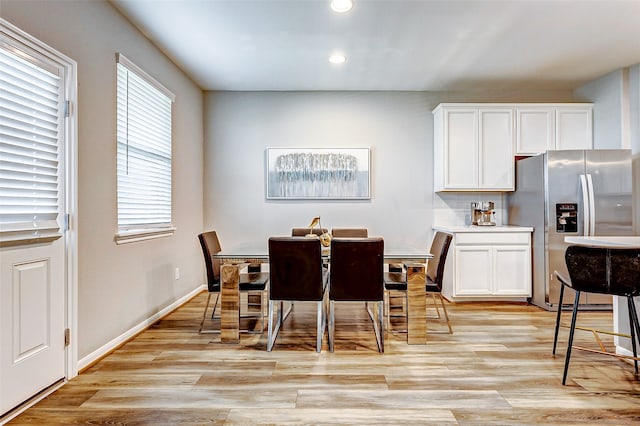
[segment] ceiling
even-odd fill
[[[617,69],[640,63],[640,0],[354,0],[354,8],[346,14],[333,13],[326,0],[110,0],[116,7],[204,90],[259,91],[371,90],[440,91],[483,89],[572,89]],[[342,51],[348,59],[343,65],[329,64],[328,57],[335,51]]]

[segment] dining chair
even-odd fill
[[[198,235],[204,258],[207,276],[207,283],[208,295],[199,329],[199,333],[220,333],[219,329],[213,329],[205,330],[204,326],[212,295],[216,296],[211,315],[212,320],[216,318],[215,314],[220,296],[221,287],[220,272],[220,260],[213,258],[213,255],[221,251],[221,246],[216,231],[208,231]],[[260,323],[259,334],[264,330],[264,309],[262,301],[267,282],[269,278],[269,274],[261,271],[261,264],[250,264],[247,269],[247,273],[240,273],[239,291],[247,294],[247,300],[248,308],[251,308],[251,295],[256,295],[255,299],[260,301],[259,307],[260,315],[244,315],[243,318],[260,318]]]
[[[368,232],[367,228],[332,228],[332,237],[341,238],[368,238]]]
[[[327,269],[323,268],[321,246],[320,239],[298,237],[271,237],[268,242],[269,250],[270,283],[269,302],[267,351],[272,351],[278,334],[283,324],[293,310],[293,302],[316,302],[317,306],[316,333],[316,352],[321,351],[323,337],[326,326],[326,301],[325,292],[327,287],[328,277]],[[284,302],[291,302],[291,307],[284,313]],[[274,323],[274,312],[277,316]]]
[[[447,334],[454,334],[442,294],[442,286],[447,256],[453,237],[453,235],[442,231],[437,231],[432,241],[430,252],[433,257],[427,261],[425,291],[425,295],[431,297],[437,315],[428,317],[431,319],[442,319],[438,305],[438,300],[442,308],[447,328]],[[397,292],[402,292],[405,299],[405,305],[406,307],[407,289],[407,276],[406,271],[397,268],[393,269],[391,266],[388,272],[384,274],[384,283],[385,289],[388,293]],[[390,331],[391,329],[390,312],[387,312],[387,323]],[[441,333],[441,331],[430,331],[430,333]]]
[[[364,302],[368,313],[372,320],[379,352],[384,352],[383,285],[383,276],[384,242],[381,237],[374,238],[339,238],[332,241],[331,250],[329,297],[330,304],[329,325],[329,350],[334,351],[335,333],[335,302]],[[369,307],[369,302],[374,302],[378,305],[376,322],[376,315]]]
[[[571,356],[572,348],[634,360],[635,375],[638,376],[638,359],[636,341],[640,333],[640,326],[634,298],[640,295],[640,249],[631,249],[592,247],[572,245],[565,250],[565,260],[569,277],[557,271],[553,271],[561,284],[554,336],[554,340],[552,353],[555,355],[565,287],[573,289],[575,293],[572,316],[566,353],[562,384],[565,385]],[[629,319],[630,335],[576,326],[580,296],[582,292],[612,295],[626,297]],[[607,351],[599,337],[599,333],[630,338],[633,352],[633,356],[625,355]],[[599,350],[573,345],[574,334],[576,329],[591,331],[599,344]]]

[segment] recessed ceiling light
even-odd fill
[[[341,64],[345,62],[346,62],[346,58],[344,55],[338,54],[334,54],[330,56],[329,61],[330,63],[335,64]]]
[[[353,5],[353,1],[351,0],[332,0],[331,3],[331,8],[336,12],[341,13],[345,13],[352,9]]]

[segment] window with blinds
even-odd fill
[[[0,246],[51,241],[61,237],[58,220],[61,212],[61,169],[64,121],[64,106],[63,71],[50,62],[0,43]]]
[[[173,94],[122,55],[118,53],[117,58],[117,210],[118,232],[115,239],[118,243],[135,241],[159,236],[170,235],[174,229],[172,223],[172,127],[172,110]]]

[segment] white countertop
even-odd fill
[[[587,246],[609,248],[640,248],[640,236],[572,236],[574,237],[569,236],[564,239],[566,243]]]
[[[502,226],[477,226],[473,225],[469,226],[457,226],[435,225],[434,224],[433,229],[438,231],[442,231],[450,233],[480,233],[484,232],[495,233],[505,233],[528,232],[533,232],[533,227],[527,227],[506,225]]]

